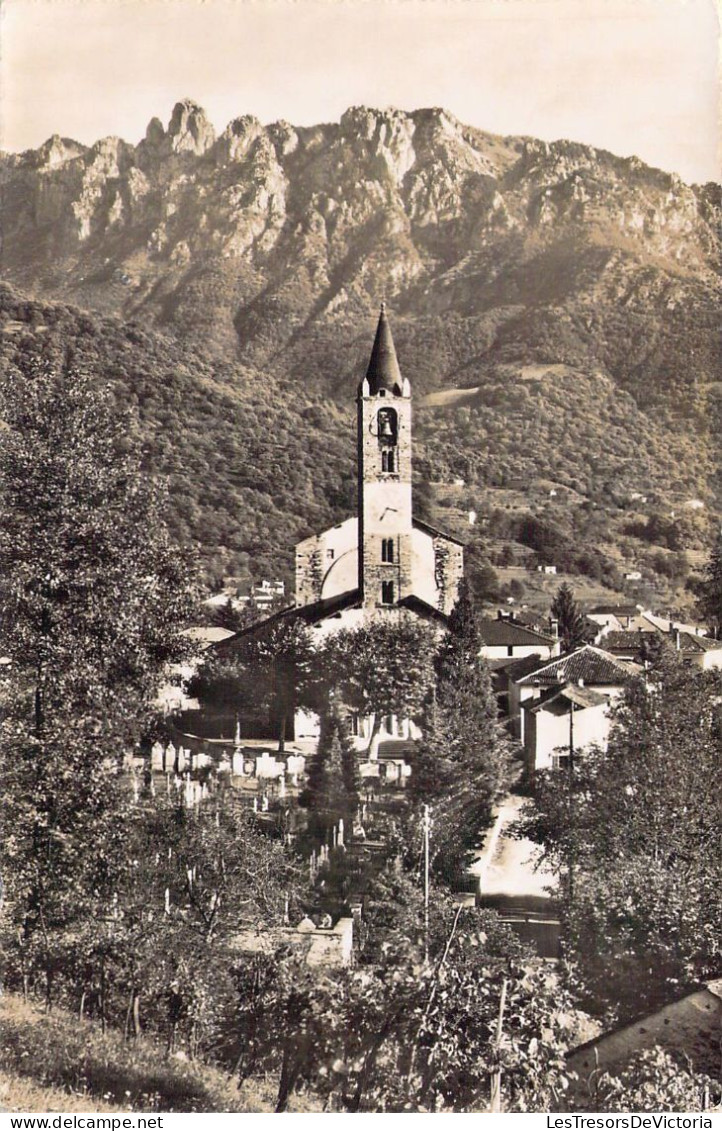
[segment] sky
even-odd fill
[[[137,143],[153,115],[167,124],[174,102],[188,96],[203,106],[218,131],[241,114],[253,114],[266,123],[283,118],[297,126],[337,120],[349,105],[394,106],[404,110],[441,105],[464,122],[495,133],[578,140],[626,156],[631,154],[692,181],[720,180],[719,14],[716,0],[0,0],[0,146],[13,152],[37,146],[54,133],[88,144],[110,134]]]

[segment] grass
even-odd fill
[[[95,1022],[83,1021],[59,1008],[50,1013],[10,993],[0,1000],[0,1110],[28,1112],[263,1112],[274,1111],[275,1082],[271,1080],[250,1080],[239,1091],[222,1071],[202,1063],[166,1057],[164,1050],[147,1037],[127,1042],[119,1033],[109,1031],[103,1034]],[[298,1098],[296,1110],[307,1109],[303,1096]]]

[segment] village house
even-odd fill
[[[560,642],[557,636],[543,634],[525,625],[500,610],[495,618],[481,618],[480,629],[484,643],[480,654],[490,661],[513,658],[517,659],[534,655],[549,659],[560,654]]]
[[[608,704],[616,700],[627,682],[642,670],[639,665],[622,661],[596,646],[586,645],[564,655],[546,661],[539,657],[530,657],[517,661],[504,670],[508,685],[508,707],[512,734],[524,744],[527,712],[536,700],[540,700],[544,692],[570,684],[602,694]],[[600,742],[605,736],[600,730]]]
[[[533,783],[535,773],[544,769],[557,768],[564,763],[571,750],[578,751],[591,745],[606,746],[610,728],[609,699],[606,695],[578,683],[567,683],[557,687],[550,687],[538,696],[522,703],[524,756],[528,781]]]
[[[604,648],[618,658],[641,663],[648,657],[650,641],[661,640],[666,641],[678,654],[682,662],[702,670],[722,669],[722,642],[672,626],[667,633],[657,629],[652,630],[639,628],[627,631],[609,631],[604,638]]]
[[[613,630],[618,631],[629,629],[631,623],[640,613],[642,607],[635,604],[615,604],[610,605],[597,605],[587,613],[587,617],[605,631]]]

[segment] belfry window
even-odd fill
[[[385,563],[394,563],[394,542],[392,538],[382,539],[381,552],[381,560]]]
[[[394,600],[394,583],[389,581],[383,581],[381,587],[381,600],[382,604],[393,604]]]
[[[396,412],[393,408],[384,407],[380,409],[377,415],[377,432],[379,441],[381,445],[388,445],[395,446],[397,442],[398,428],[398,420]]]
[[[387,473],[394,473],[396,470],[396,454],[394,450],[386,448],[387,449],[382,449],[382,472]]]

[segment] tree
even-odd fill
[[[414,720],[420,717],[433,680],[434,632],[425,625],[410,618],[398,621],[382,620],[353,629],[340,630],[326,642],[322,659],[325,685],[342,703],[366,716],[374,715],[371,748],[377,738],[383,716],[393,715]]]
[[[424,735],[419,747],[411,783],[412,794],[418,802],[434,804],[436,826],[444,829],[444,836],[436,838],[437,866],[447,869],[451,862],[458,862],[488,821],[493,803],[507,786],[509,770],[509,748],[498,719],[498,711],[488,668],[481,652],[483,641],[468,585],[465,579],[460,585],[458,599],[449,618],[448,631],[437,652],[434,696],[427,708]]]
[[[594,1094],[590,1098],[594,1110],[609,1112],[700,1112],[708,1109],[708,1099],[720,1092],[720,1086],[707,1076],[699,1073],[681,1058],[677,1060],[672,1054],[659,1046],[637,1053],[618,1073],[604,1072],[594,1084]]]
[[[239,636],[212,653],[189,683],[189,691],[205,705],[219,706],[237,714],[249,709],[267,714],[276,724],[279,751],[284,751],[287,727],[296,706],[317,706],[316,653],[310,631],[299,617],[273,617]]]
[[[323,840],[340,818],[349,826],[358,804],[359,786],[355,752],[350,744],[346,721],[337,705],[333,701],[322,715],[318,747],[309,764],[307,786],[304,798],[312,814],[311,824],[314,834]]]
[[[570,585],[563,583],[559,588],[551,607],[551,614],[558,622],[563,651],[570,652],[584,644],[586,637],[584,616],[574,600],[574,592]]]
[[[722,736],[720,672],[697,672],[683,665],[672,652],[661,656],[655,667],[629,685],[614,713],[607,750],[589,750],[575,760],[573,779],[566,769],[540,775],[534,805],[526,821],[526,833],[542,844],[544,857],[560,874],[566,891],[564,933],[567,956],[576,966],[580,989],[590,1006],[599,1012],[612,1008],[625,1018],[658,1006],[688,987],[720,975],[722,923],[717,887],[722,858],[720,846],[718,779]],[[569,860],[575,861],[573,893],[569,884]]]
[[[2,744],[5,822],[4,868],[11,922],[19,929],[24,963],[40,947],[50,988],[51,959],[57,932],[84,916],[106,913],[117,883],[125,833],[123,766],[124,755],[144,736],[154,714],[153,702],[168,663],[184,657],[186,644],[182,633],[194,603],[186,557],[171,545],[160,517],[165,500],[159,487],[141,474],[139,445],[133,418],[117,406],[110,392],[67,366],[59,372],[34,362],[25,373],[12,372],[3,383],[0,445],[0,654],[7,656]]]
[[[711,635],[717,639],[722,639],[722,531],[720,531],[711,552],[704,579],[699,586],[698,608],[701,616],[705,622]]]

